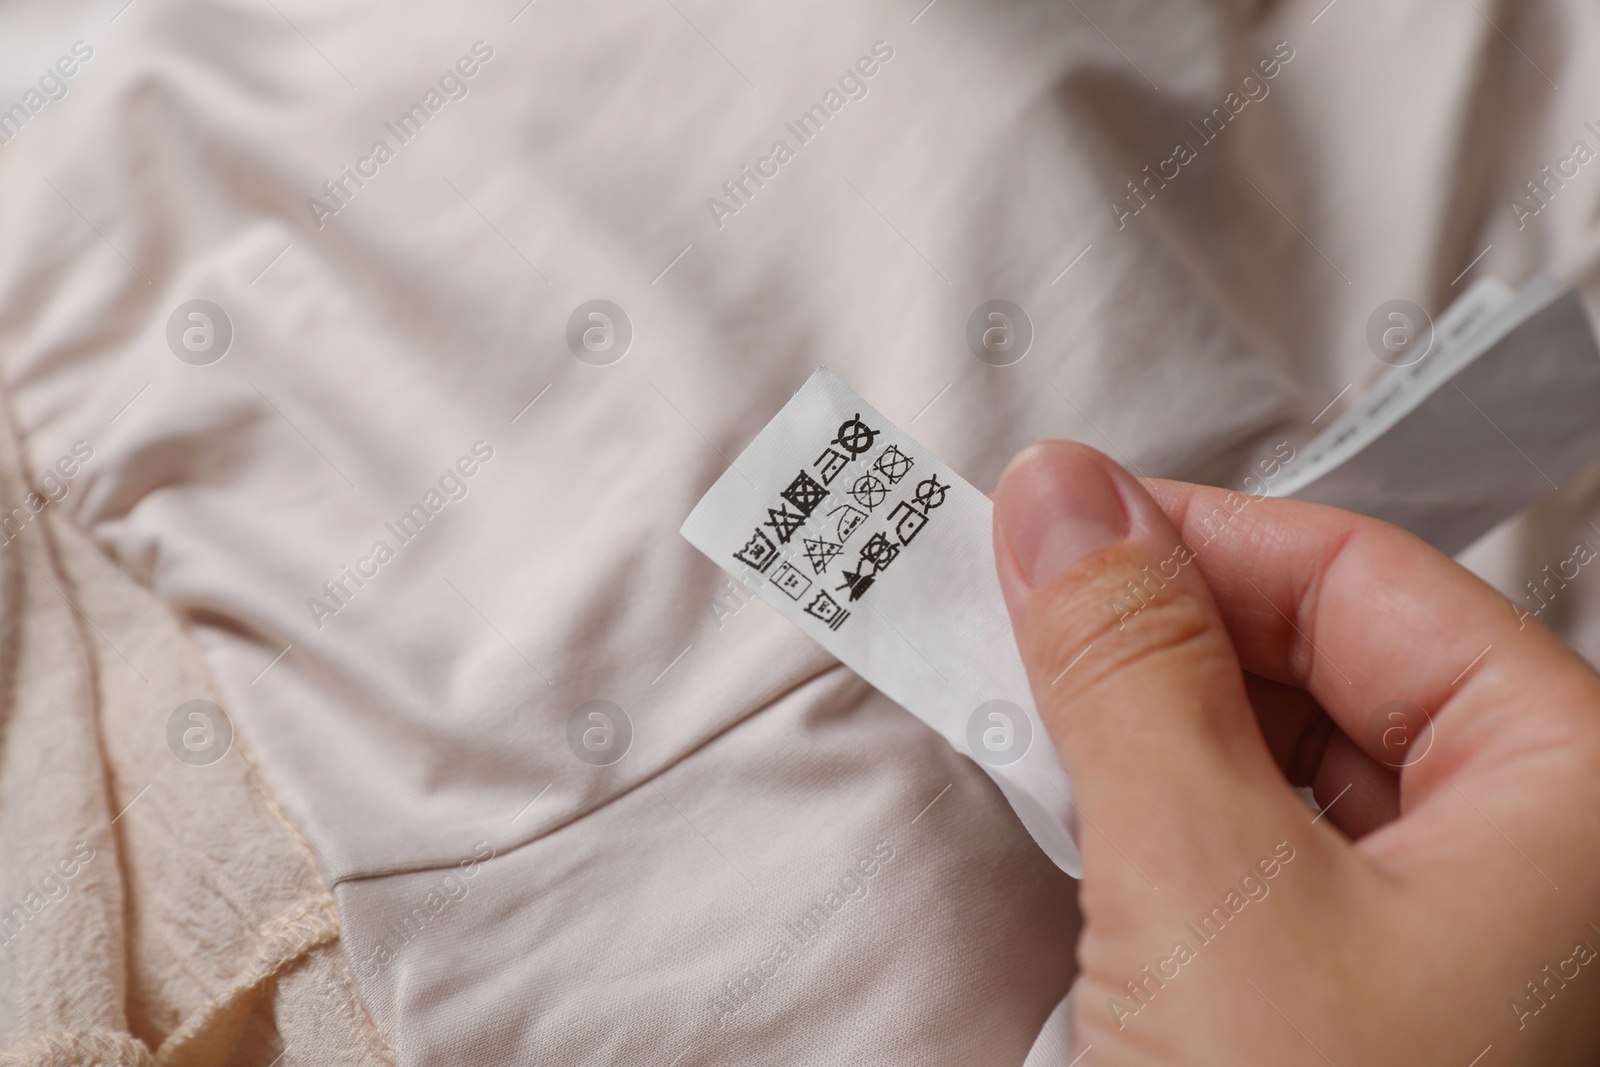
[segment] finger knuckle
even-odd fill
[[[1111,670],[1126,670],[1138,664],[1165,658],[1197,645],[1214,641],[1218,631],[1214,610],[1210,604],[1190,590],[1183,589],[1161,595],[1135,618],[1106,627],[1102,636],[1108,654],[1102,662]]]
[[[1087,647],[1096,649],[1091,662],[1086,661],[1077,681],[1079,686],[1090,684],[1096,676],[1118,673],[1177,654],[1194,645],[1216,641],[1220,628],[1214,608],[1203,590],[1193,589],[1189,582],[1169,582],[1147,589],[1136,602],[1110,600],[1107,594],[1124,583],[1102,580],[1088,583],[1076,595],[1061,599],[1052,605],[1052,619],[1041,629],[1048,646],[1037,649],[1044,662],[1064,666]]]

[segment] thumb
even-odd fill
[[[1100,850],[1112,848],[1144,871],[1141,855],[1161,869],[1229,877],[1284,837],[1306,838],[1307,812],[1283,780],[1256,724],[1236,654],[1213,598],[1168,518],[1141,484],[1105,456],[1085,446],[1057,441],[1035,445],[1014,458],[1001,477],[996,496],[995,543],[999,576],[1040,715],[1072,779],[1079,813],[1097,833],[1080,834],[1087,873]]]

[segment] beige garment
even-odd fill
[[[359,1066],[394,1062],[357,996],[338,945],[339,925],[331,896],[314,869],[306,844],[277,813],[238,742],[206,766],[181,762],[169,748],[169,718],[180,705],[213,693],[199,654],[168,609],[114,565],[50,504],[31,492],[20,470],[8,414],[0,414],[0,496],[8,512],[0,563],[0,676],[4,682],[0,760],[0,1065],[50,1067],[85,1064],[263,1066],[288,1047],[297,1062]]]
[[[88,434],[100,456],[62,507],[195,630],[276,795],[333,870],[352,971],[402,1061],[891,1063],[1017,1063],[1070,980],[1071,886],[1047,869],[982,776],[757,603],[732,610],[718,570],[675,536],[693,499],[814,367],[825,362],[974,482],[988,488],[1010,452],[1039,436],[1079,436],[1152,473],[1227,481],[1256,445],[1313,433],[1312,416],[1382,371],[1361,340],[1370,310],[1397,295],[1441,309],[1470,263],[1514,283],[1550,264],[1582,281],[1592,240],[1594,167],[1519,231],[1505,199],[1583,129],[1594,5],[1346,0],[1248,4],[941,0],[938,4],[631,2],[200,5],[144,0],[91,35],[98,53],[79,81],[0,156],[0,346],[36,472]],[[503,451],[405,558],[321,628],[303,603],[483,432]],[[891,65],[722,229],[704,205],[880,37],[898,49]],[[498,57],[322,229],[305,204],[481,35]],[[1124,229],[1109,205],[1282,39],[1297,51],[1272,88]],[[722,1025],[725,989],[877,841],[897,854],[821,937],[806,940]],[[1035,318],[1036,350],[1012,369],[979,365],[961,339],[972,306],[996,295],[1021,301]],[[626,703],[639,729],[629,758],[603,770],[574,762],[561,731],[574,706],[596,696]],[[237,328],[234,351],[211,368],[177,364],[163,338],[169,313],[197,294],[224,302]],[[638,328],[634,351],[610,368],[578,363],[562,338],[572,308],[599,295],[625,303]],[[219,946],[182,957],[211,978],[164,1018],[172,1027],[248,969],[250,953]],[[453,888],[443,882],[482,835],[500,854]],[[144,685],[91,633],[91,647],[132,695]],[[134,775],[98,808],[114,814],[149,778]],[[244,923],[251,931],[303,898],[287,893]],[[1052,1029],[1037,1051],[1070,1047]]]

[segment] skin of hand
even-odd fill
[[[1335,509],[1174,482],[1138,480],[1092,448],[1048,441],[1019,453],[1001,477],[994,510],[997,566],[1039,712],[1072,780],[1084,870],[1079,899],[1084,918],[1070,1008],[1077,1065],[1162,1064],[1500,1067],[1600,1063],[1600,675],[1563,643],[1449,558],[1401,529]],[[1327,811],[1319,818],[1290,786],[1310,784]]]

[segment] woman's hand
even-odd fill
[[[1594,1064],[1600,1048],[1600,677],[1562,642],[1444,555],[1395,527],[1334,509],[1170,482],[1140,482],[1095,450],[1050,441],[1016,456],[998,485],[995,538],[1000,575],[1040,713],[1074,782],[1085,870],[1072,1027],[1081,1064],[1447,1065]],[[1313,786],[1326,811],[1315,817],[1289,782]]]

